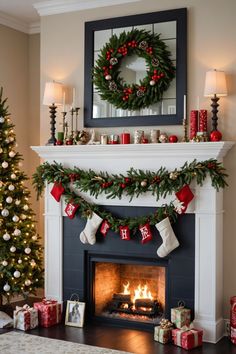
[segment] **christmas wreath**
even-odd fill
[[[109,102],[117,108],[132,110],[148,107],[153,104],[159,102],[162,98],[163,93],[168,89],[171,81],[175,75],[175,68],[170,58],[170,53],[165,43],[160,39],[160,35],[152,34],[149,31],[134,29],[129,32],[122,32],[119,37],[114,34],[101,50],[93,71],[93,81],[102,99]],[[146,77],[137,84],[136,83],[128,84],[121,76],[120,66],[124,57],[135,55],[145,59],[146,65]]]

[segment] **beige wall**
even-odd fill
[[[39,129],[40,121],[39,117],[40,89],[40,34],[29,35],[2,25],[0,25],[0,41],[1,45],[0,68],[0,85],[4,90],[4,97],[8,97],[9,113],[10,111],[13,124],[15,124],[15,130],[18,147],[18,151],[22,154],[23,160],[23,168],[27,175],[30,177],[39,161],[35,153],[31,152],[30,145],[39,145]],[[37,213],[38,204],[35,200],[35,192],[32,193],[32,202],[34,211]]]
[[[236,48],[235,44],[236,32],[235,20],[236,6],[236,0],[178,0],[168,0],[164,1],[158,0],[144,0],[136,3],[124,5],[58,15],[43,17],[41,23],[41,72],[42,92],[45,80],[56,79],[71,87],[75,86],[79,96],[79,104],[83,109],[84,63],[84,22],[94,20],[113,17],[184,7],[188,7],[188,110],[195,107],[196,99],[199,95],[201,108],[210,109],[210,102],[203,95],[205,71],[214,68],[226,70],[229,90],[229,96],[220,100],[220,119],[219,128],[223,133],[224,140],[235,140],[236,128],[235,120],[236,102]],[[229,318],[228,311],[229,296],[236,294],[236,279],[232,278],[232,270],[236,268],[236,259],[235,255],[236,245],[236,239],[235,235],[236,223],[234,200],[236,189],[234,182],[236,175],[236,150],[234,147],[224,161],[230,175],[229,180],[230,187],[226,189],[225,194],[224,247],[224,315]],[[43,145],[48,138],[49,130],[48,108],[41,107],[40,141]],[[162,131],[182,135],[182,128],[178,126],[172,127],[161,127]],[[80,128],[83,124],[82,109],[80,110]],[[122,130],[117,128],[111,130],[118,132]],[[150,131],[150,126],[145,128]],[[101,129],[106,131],[110,129]]]

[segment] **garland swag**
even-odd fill
[[[122,32],[119,37],[114,34],[101,50],[93,70],[93,81],[102,99],[112,104],[117,108],[132,110],[136,110],[147,107],[160,101],[164,92],[166,91],[175,75],[175,68],[170,58],[170,53],[165,43],[160,39],[160,35],[152,34],[149,31],[134,29],[132,31],[126,32]],[[121,73],[120,68],[122,63],[122,59],[133,54],[146,60],[146,75],[144,79],[140,80],[139,84],[128,84],[120,75]]]
[[[73,183],[73,187],[79,191],[88,192],[97,198],[99,194],[104,192],[107,198],[121,198],[123,194],[129,195],[131,199],[147,192],[151,192],[158,199],[174,192],[176,193],[195,179],[197,184],[201,185],[207,176],[211,177],[212,186],[218,190],[225,187],[227,184],[226,180],[227,175],[222,165],[214,159],[210,159],[205,161],[199,162],[195,160],[189,163],[186,162],[180,169],[175,169],[170,172],[166,169],[162,167],[158,170],[154,172],[150,171],[136,170],[132,168],[125,174],[114,174],[110,175],[106,172],[97,173],[92,170],[86,171],[74,166],[74,169],[64,167],[60,164],[55,162],[52,164],[46,162],[37,167],[36,171],[33,176],[33,185],[37,192],[37,197],[41,196],[45,186],[45,182],[52,183],[59,185],[61,190],[60,193],[64,195],[67,203],[79,206],[79,210],[83,217],[88,218],[94,212],[100,215],[100,217],[109,222],[111,228],[117,233],[119,227],[127,225],[133,232],[137,231],[139,226],[147,223],[154,225],[168,216],[173,223],[176,219],[178,214],[175,205],[172,203],[157,208],[155,212],[151,215],[133,218],[118,219],[108,212],[102,209],[97,205],[93,205],[84,200],[81,196],[72,191],[70,187]]]

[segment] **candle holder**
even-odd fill
[[[81,108],[77,107],[72,107],[70,111],[71,117],[71,132],[70,134],[74,140],[78,132],[78,117],[79,109]]]
[[[183,142],[187,142],[189,141],[187,131],[187,120],[185,117],[183,120],[183,125],[184,135],[181,141]]]
[[[67,112],[61,112],[63,117],[62,123],[62,127],[64,135],[64,144],[68,138],[68,123],[66,122],[66,118]]]

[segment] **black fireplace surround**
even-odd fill
[[[186,307],[192,309],[192,320],[194,312],[194,285],[195,263],[195,214],[185,214],[179,216],[178,220],[173,226],[174,231],[181,245],[166,257],[162,259],[157,256],[156,250],[162,244],[162,240],[157,230],[153,225],[152,229],[153,239],[147,244],[141,244],[141,236],[139,232],[129,241],[121,240],[119,235],[110,230],[105,238],[99,231],[96,233],[97,241],[95,245],[85,245],[81,243],[79,236],[86,224],[86,220],[81,218],[77,215],[71,220],[67,217],[63,217],[63,297],[64,303],[71,298],[71,294],[78,294],[80,301],[86,302],[86,321],[95,321],[108,322],[114,325],[125,327],[133,327],[147,329],[152,329],[152,324],[109,318],[95,316],[94,295],[94,274],[95,262],[99,261],[104,262],[116,262],[130,264],[156,265],[165,267],[166,272],[166,284],[165,295],[166,303],[164,316],[170,319],[170,309],[177,306],[179,301],[183,301]],[[118,217],[132,217],[151,214],[156,208],[147,207],[107,206],[103,208],[111,212]]]

